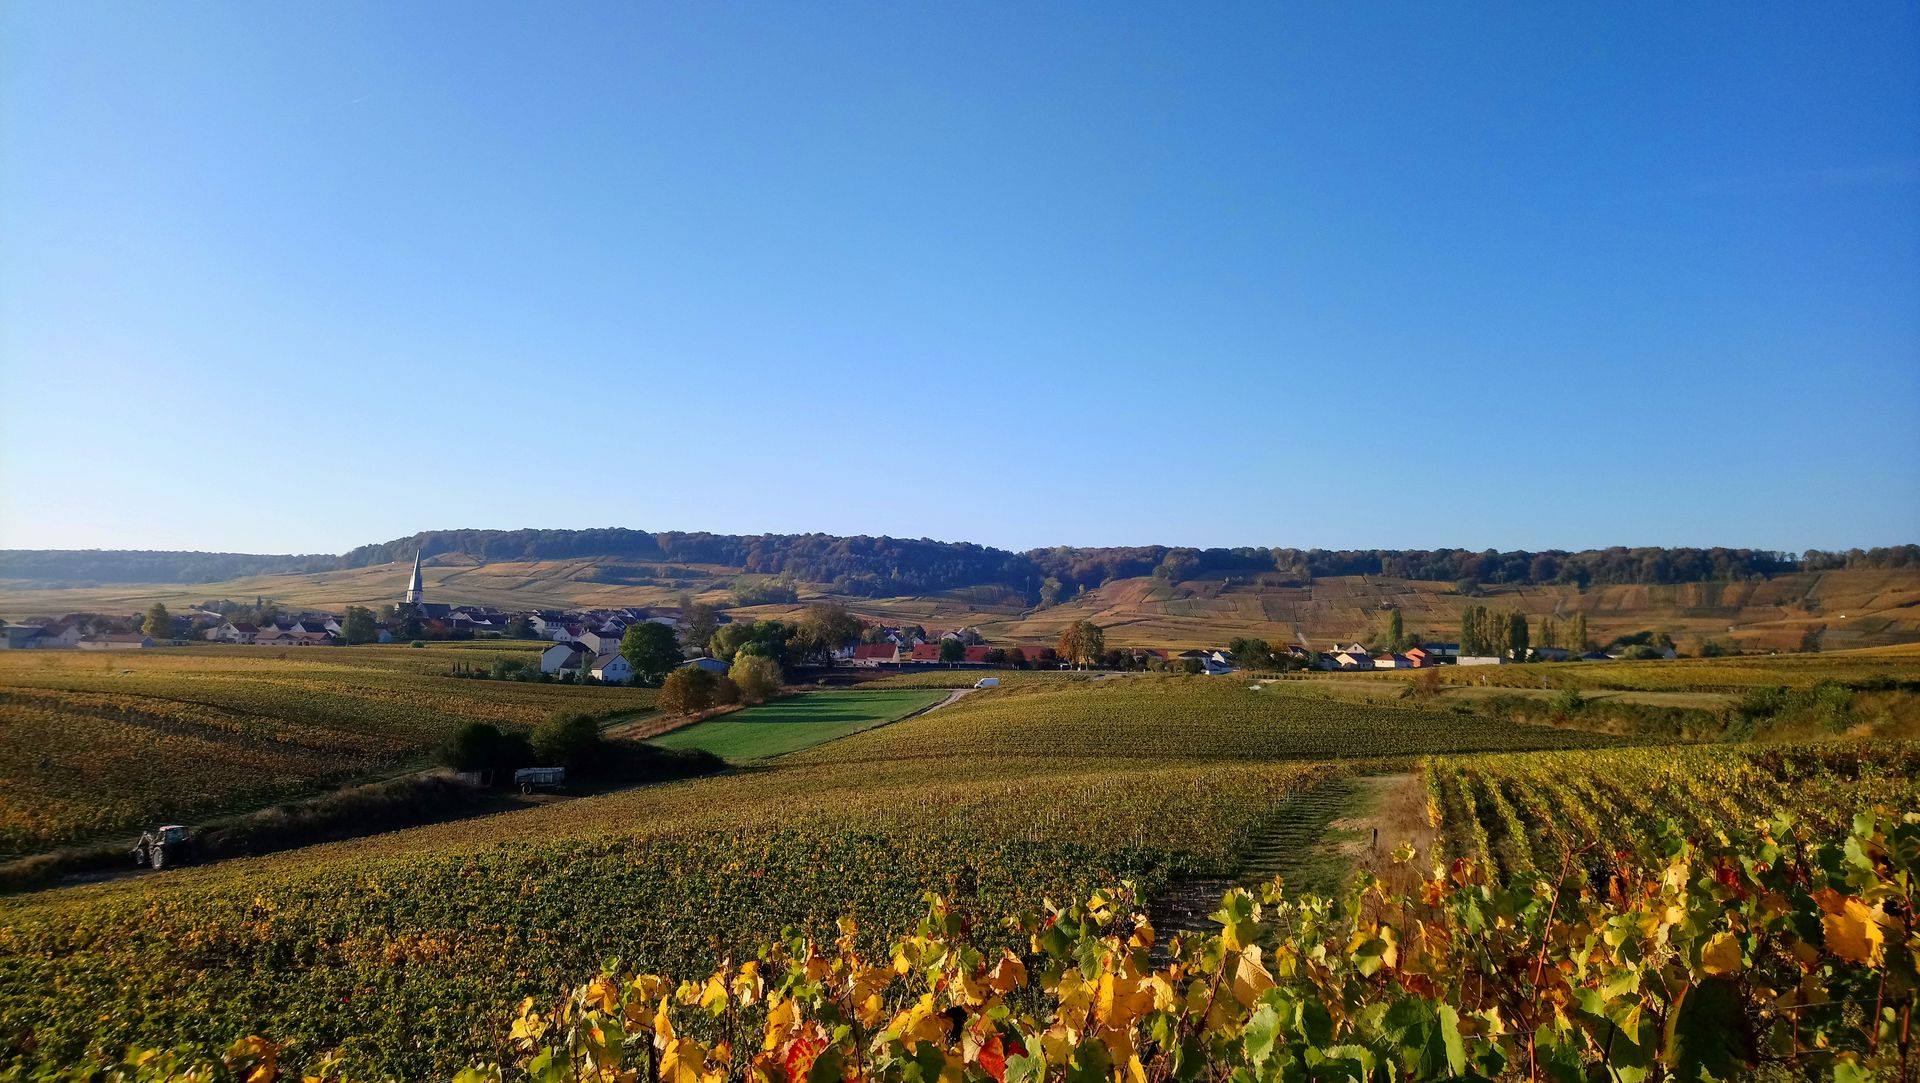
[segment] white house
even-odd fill
[[[1356,648],[1336,651],[1332,656],[1334,664],[1341,670],[1370,670],[1376,667],[1370,652]]]
[[[540,660],[541,672],[549,675],[556,674],[564,670],[577,670],[585,662],[591,660],[592,654],[576,643],[557,643],[541,653]]]
[[[141,634],[121,633],[110,633],[80,639],[76,645],[81,650],[116,650],[153,648],[155,644],[152,638]]]
[[[1394,669],[1413,668],[1412,663],[1405,655],[1390,652],[1372,656],[1372,669]]]
[[[590,630],[581,632],[578,636],[573,637],[573,641],[594,652],[596,656],[616,651],[620,647],[621,633],[615,632]]]
[[[635,676],[632,667],[621,654],[615,652],[602,654],[593,660],[589,672],[593,678],[610,683],[626,683]]]
[[[227,621],[207,633],[207,638],[214,641],[238,644],[253,644],[260,633],[258,627],[250,623]]]

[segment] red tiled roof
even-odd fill
[[[911,659],[915,661],[940,661],[940,646],[936,643],[922,643],[914,646],[911,651]]]
[[[898,647],[891,642],[875,644],[861,644],[856,647],[854,656],[855,660],[893,660],[897,655]]]
[[[974,645],[965,648],[964,661],[971,663],[984,663],[988,660],[987,656],[991,648],[985,645]]]

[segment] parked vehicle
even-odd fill
[[[536,788],[556,788],[565,784],[565,769],[561,767],[535,767],[517,769],[512,779],[523,795],[530,793]]]
[[[164,825],[144,833],[132,851],[136,865],[159,870],[170,865],[183,864],[192,857],[193,841],[187,827],[180,825]]]
[[[996,677],[983,677],[978,680],[973,687],[978,688],[992,688],[999,687],[1001,683],[1000,679]]]

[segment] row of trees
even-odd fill
[[[1459,648],[1462,656],[1484,656],[1525,658],[1530,645],[1530,627],[1525,615],[1517,611],[1502,614],[1494,613],[1484,606],[1474,605],[1466,608],[1461,619]]]

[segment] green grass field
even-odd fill
[[[806,693],[715,718],[655,738],[653,743],[669,748],[706,750],[732,762],[741,763],[783,755],[891,722],[939,702],[946,697],[943,691],[898,690],[894,691],[829,691]]]

